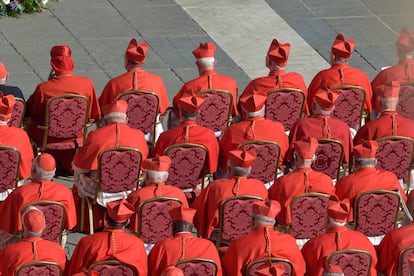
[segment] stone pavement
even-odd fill
[[[336,33],[341,32],[347,37],[355,37],[356,47],[350,64],[365,70],[372,79],[383,66],[393,65],[396,61],[394,44],[402,25],[414,29],[414,1],[410,0],[268,0],[89,0],[63,0],[59,2],[50,0],[45,13],[24,15],[18,18],[0,18],[0,60],[6,64],[10,73],[9,84],[21,87],[27,99],[40,81],[46,81],[50,68],[50,46],[65,44],[70,45],[75,63],[75,74],[87,76],[94,81],[98,96],[109,78],[119,75],[124,71],[123,64],[124,51],[131,37],[150,44],[145,69],[163,77],[171,100],[184,82],[197,76],[191,51],[204,41],[215,41],[218,47],[217,56],[217,71],[236,78],[240,93],[251,79],[267,73],[264,63],[266,52],[272,37],[292,44],[288,70],[303,73],[307,84],[319,70],[328,66],[329,50]],[[81,234],[70,234],[67,247],[69,255]],[[59,179],[71,186],[71,178]]]

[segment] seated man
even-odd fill
[[[63,184],[53,181],[53,179],[56,169],[56,164],[54,159],[50,154],[44,153],[35,158],[33,162],[32,171],[31,182],[25,184],[15,189],[0,206],[0,212],[4,218],[0,222],[0,229],[4,230],[10,233],[16,233],[22,229],[22,223],[20,220],[20,212],[26,205],[40,201],[53,201],[62,203],[64,205],[66,212],[66,216],[64,226],[65,229],[70,230],[76,225],[76,210],[71,190]]]
[[[199,238],[193,235],[193,218],[197,210],[187,208],[182,205],[174,204],[169,210],[170,216],[173,221],[173,226],[174,237],[158,241],[149,254],[149,276],[158,276],[169,266],[174,265],[179,261],[194,258],[200,258],[212,260],[217,264],[217,272],[215,275],[220,276],[222,275],[221,264],[219,256],[215,246],[211,241],[201,238]]]
[[[345,227],[350,208],[348,200],[340,201],[335,197],[331,197],[329,202],[327,212],[328,218],[326,233],[313,238],[306,243],[302,249],[302,253],[306,263],[306,275],[313,276],[318,276],[322,275],[327,257],[332,253],[336,251],[348,249],[356,249],[368,251],[372,255],[371,276],[376,276],[377,255],[374,247],[367,237],[363,234],[359,232],[351,230]]]
[[[147,275],[147,257],[143,241],[134,234],[125,229],[129,223],[129,219],[135,212],[133,206],[124,199],[107,203],[106,225],[103,231],[83,238],[78,242],[73,252],[67,272],[67,275],[72,275],[90,267],[93,263],[111,259],[115,259],[132,266],[136,269],[139,275]]]
[[[314,192],[322,193],[330,195],[335,195],[335,188],[330,177],[323,173],[315,171],[311,168],[312,163],[315,159],[315,152],[318,146],[317,139],[308,137],[294,142],[294,157],[296,169],[292,172],[277,179],[274,184],[269,190],[269,198],[278,201],[281,205],[282,209],[277,218],[277,222],[280,224],[287,224],[291,223],[290,206],[292,199],[296,196]]]
[[[19,266],[35,261],[45,261],[58,263],[63,272],[67,261],[66,253],[60,245],[54,242],[42,239],[41,236],[45,226],[45,218],[43,213],[37,208],[33,207],[29,207],[22,215],[21,219],[23,226],[23,238],[22,240],[7,247],[0,251],[0,275],[16,275],[15,273]]]
[[[6,84],[7,79],[9,75],[9,74],[6,67],[4,63],[0,62],[0,92],[2,92],[4,96],[5,95],[12,95],[16,98],[25,99],[23,94],[20,88],[15,86],[11,86]]]
[[[292,275],[304,275],[305,271],[305,262],[294,238],[288,234],[284,234],[274,230],[275,218],[280,210],[280,204],[276,201],[266,201],[254,203],[253,208],[253,227],[250,233],[232,241],[228,249],[222,258],[223,269],[226,275],[239,276],[245,275],[247,266],[254,261],[260,259],[268,257],[276,257],[289,260],[293,266],[293,271]]]
[[[194,222],[199,234],[205,238],[209,238],[215,227],[218,227],[219,215],[219,210],[222,202],[227,198],[235,196],[248,195],[261,197],[263,199],[267,199],[268,193],[262,181],[254,179],[248,179],[247,176],[250,173],[252,164],[256,158],[256,154],[251,151],[234,150],[229,152],[228,171],[228,179],[219,179],[214,181],[207,186],[196,199],[192,205],[197,211]]]

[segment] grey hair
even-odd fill
[[[196,120],[198,113],[198,112],[193,113],[187,112],[181,109],[181,117],[186,120]]]
[[[28,206],[23,214],[22,213],[21,219],[24,231],[24,235],[28,237],[37,237],[42,235],[42,233],[46,226],[46,223],[44,215],[42,211],[36,207],[34,206]],[[34,210],[39,212],[42,214],[44,222],[44,226],[43,227],[40,231],[36,232],[29,231],[28,232],[27,227],[24,222],[24,218],[30,210],[31,211]]]
[[[263,117],[265,116],[265,104],[260,110],[252,112],[248,111],[247,110],[243,108],[243,109],[245,113],[248,117],[254,117],[258,116]]]
[[[233,177],[234,176],[246,176],[250,174],[252,168],[251,167],[251,166],[247,168],[242,167],[234,165],[229,159],[228,163],[228,167],[231,169]]]
[[[145,170],[147,180],[149,181],[156,182],[165,182],[168,178],[168,172],[166,171],[161,171],[149,170]]]
[[[197,62],[201,65],[206,66],[210,65],[214,65],[215,59],[214,57],[203,57],[205,58],[201,58],[197,59]]]
[[[375,158],[355,158],[355,166],[364,167],[371,167],[376,165],[377,161],[377,159]]]
[[[52,180],[55,175],[56,169],[55,167],[55,169],[51,171],[47,171],[41,168],[37,162],[38,158],[36,157],[33,162],[32,167],[32,176],[31,176],[33,180],[48,180],[48,181]]]
[[[341,226],[345,226],[346,225],[346,221],[344,222],[338,222],[332,218],[328,216],[328,223],[332,225],[333,226],[337,227]]]
[[[318,103],[317,103],[315,99],[314,102],[314,110],[318,113],[322,115],[329,115],[333,112],[334,108],[334,107],[330,110],[326,110],[322,109]]]

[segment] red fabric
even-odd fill
[[[305,275],[321,276],[325,266],[326,259],[332,252],[347,249],[359,249],[368,251],[372,256],[371,276],[376,276],[377,274],[376,270],[377,258],[376,252],[372,244],[365,235],[359,232],[347,229],[345,226],[327,229],[325,234],[313,238],[306,243],[302,249],[302,253],[307,265]]]
[[[143,134],[140,130],[134,129],[123,123],[114,123],[93,131],[88,134],[88,137],[84,145],[81,149],[75,156],[73,162],[76,167],[91,170],[97,170],[98,166],[98,156],[103,150],[117,146],[126,146],[136,148],[140,150],[142,154],[142,158],[146,160],[148,153],[148,147]],[[119,138],[119,144],[116,144],[116,128],[118,124],[120,133]]]
[[[99,104],[101,107],[111,103],[115,100],[118,95],[124,92],[135,90],[145,90],[150,91],[156,93],[159,99],[159,112],[161,113],[165,112],[169,105],[167,92],[163,81],[161,77],[157,75],[148,72],[144,70],[140,67],[133,67],[126,72],[108,81],[101,94],[99,98]],[[134,74],[136,74],[136,81],[134,81]]]
[[[378,255],[378,271],[382,272],[386,275],[398,275],[398,265],[399,255],[402,250],[410,246],[414,246],[414,225],[412,222],[411,224],[404,226],[400,228],[389,231],[385,236],[379,245],[377,249]]]
[[[187,199],[186,199],[185,195],[182,190],[176,187],[170,185],[166,185],[161,182],[157,190],[157,184],[151,183],[131,193],[127,198],[128,202],[132,204],[135,208],[136,212],[138,212],[139,205],[144,201],[150,199],[163,196],[167,197],[171,197],[180,199],[184,207],[188,207]],[[137,227],[138,223],[135,216],[131,216],[130,228],[135,232],[139,231]]]
[[[304,168],[300,168],[291,173],[278,178],[269,190],[269,199],[276,200],[281,204],[282,209],[277,218],[277,222],[280,224],[288,224],[291,222],[290,211],[290,204],[292,199],[296,196],[301,195],[306,193],[305,178],[304,173],[307,172],[308,176],[308,184],[307,191],[308,193],[313,192],[323,193],[331,195],[335,195],[335,188],[330,177],[323,173],[314,171],[312,169]]]
[[[149,276],[158,276],[169,266],[174,265],[182,259],[197,258],[203,258],[212,260],[217,264],[218,270],[216,276],[222,276],[221,263],[217,251],[214,245],[211,241],[204,239],[195,237],[190,233],[187,232],[177,233],[175,237],[162,240],[156,243],[149,255]],[[185,248],[182,247],[183,239],[185,244]]]
[[[34,261],[37,254],[37,260],[44,261],[55,262],[59,264],[63,271],[65,269],[66,261],[66,254],[60,245],[56,243],[51,241],[43,240],[39,237],[32,237],[30,238],[26,238],[21,241],[14,244],[10,245],[6,248],[0,251],[0,257],[2,261],[0,263],[0,273],[3,275],[14,275],[15,270],[21,265],[24,264],[29,263]],[[34,252],[34,248],[36,248],[36,252]]]
[[[368,77],[366,73],[356,68],[351,67],[347,64],[333,64],[331,68],[320,71],[312,80],[308,88],[308,93],[307,102],[309,107],[311,107],[313,103],[314,97],[318,90],[322,87],[326,86],[331,88],[343,85],[353,85],[362,87],[365,91],[366,98],[365,99],[365,105],[364,110],[370,112],[372,111],[372,103],[371,105],[372,94],[371,85]],[[343,73],[343,82],[341,82],[341,78],[340,69]]]
[[[173,106],[178,110],[178,99],[186,93],[193,93],[201,91],[215,88],[216,89],[228,90],[233,96],[233,103],[232,114],[233,116],[237,115],[236,103],[237,95],[238,90],[236,81],[233,78],[219,74],[214,69],[205,71],[198,77],[185,83],[177,94],[173,97]],[[209,75],[211,79],[211,87],[209,87]]]
[[[391,115],[395,114],[396,126],[398,136],[405,136],[414,139],[414,121],[398,115],[395,111],[384,111],[380,117],[372,121],[366,123],[363,127],[359,129],[354,139],[354,144],[360,144],[364,140],[376,140],[379,138],[387,136],[392,136],[392,119]]]
[[[307,98],[308,91],[307,87],[304,81],[303,76],[298,73],[294,72],[286,72],[283,70],[278,70],[270,72],[268,76],[260,77],[253,80],[248,84],[240,96],[242,97],[247,94],[251,93],[252,90],[259,91],[269,92],[272,90],[283,88],[294,88],[302,90]],[[304,106],[305,114],[309,116],[309,109],[307,104],[305,101]]]
[[[246,141],[257,140],[267,140],[277,142],[280,147],[280,161],[282,161],[288,148],[288,139],[284,131],[284,127],[281,123],[272,121],[261,117],[253,117],[230,126],[224,133],[220,141],[220,166],[223,170],[227,170],[227,162],[229,158],[228,152],[232,150],[236,150],[240,144]],[[254,130],[251,128],[253,122],[254,124]]]
[[[379,106],[378,99],[378,95],[379,91],[378,91],[377,87],[384,84],[389,83],[392,81],[406,82],[414,80],[414,58],[407,58],[402,60],[397,64],[381,71],[378,74],[372,81],[371,84],[373,92],[373,107],[377,112],[381,111]]]
[[[106,260],[110,258],[114,258],[120,261],[134,266],[137,270],[139,275],[147,275],[147,257],[143,241],[132,233],[128,233],[121,229],[106,228],[101,232],[87,236],[81,239],[77,244],[71,258],[69,267],[66,275],[72,275],[76,273],[81,272],[83,268],[87,269],[94,263]]]
[[[350,153],[353,147],[353,143],[349,128],[345,123],[337,119],[331,118],[328,116],[318,115],[310,118],[305,118],[298,120],[296,124],[292,127],[289,138],[290,147],[290,151],[286,159],[289,161],[293,160],[292,153],[293,155],[293,143],[303,137],[324,138],[329,138],[342,142],[344,149],[344,162],[348,164]],[[328,124],[331,131],[331,137],[328,136],[324,129],[324,118],[327,118]]]
[[[235,184],[237,180],[236,178],[228,179],[218,179],[208,185],[196,199],[192,205],[192,208],[198,209],[194,219],[194,224],[201,236],[209,238],[214,228],[218,226],[220,205],[224,199],[237,195],[247,195],[258,196],[263,199],[267,199],[268,193],[262,181],[254,179],[248,179],[244,177],[241,177],[237,188]],[[235,194],[237,190],[239,194]]]
[[[207,128],[197,125],[195,121],[191,121],[187,120],[180,123],[178,127],[169,130],[162,133],[157,141],[154,152],[159,155],[163,155],[166,148],[172,145],[186,142],[190,143],[195,144],[200,144],[204,146],[208,149],[208,168],[210,173],[214,173],[216,171],[217,167],[219,151],[219,146],[217,140],[213,131]],[[186,127],[188,127],[188,140],[186,141]]]
[[[34,157],[32,147],[29,138],[27,134],[23,129],[12,127],[4,126],[0,126],[0,144],[15,147],[20,150],[21,158],[19,175],[20,179],[25,179],[30,177],[31,171],[32,161]]]
[[[10,233],[14,233],[22,229],[20,214],[20,210],[28,204],[42,200],[55,201],[62,203],[65,207],[66,211],[65,229],[72,229],[76,224],[77,219],[76,216],[76,211],[74,201],[71,190],[63,184],[52,181],[43,181],[43,188],[39,181],[33,181],[17,188],[12,192],[0,206],[0,212],[4,219],[0,220],[0,228]]]
[[[399,190],[404,201],[406,201],[407,197],[400,184],[396,176],[392,173],[388,171],[384,171],[373,168],[362,168],[357,171],[349,175],[342,177],[336,185],[336,194],[340,200],[346,199],[350,199],[350,207],[351,207],[348,218],[348,221],[353,221],[353,208],[355,201],[356,197],[363,192],[366,192],[374,190]]]
[[[239,276],[245,275],[248,264],[256,260],[268,257],[267,251],[267,244],[265,236],[265,227],[256,227],[248,234],[234,240],[230,245],[222,259],[222,263],[223,269],[226,275]],[[270,250],[272,257],[284,258],[290,260],[293,265],[294,271],[293,275],[304,275],[306,267],[305,266],[305,262],[294,238],[290,235],[281,233],[268,227],[270,239]]]

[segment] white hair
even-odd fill
[[[326,110],[322,109],[318,103],[317,103],[315,99],[314,102],[314,111],[316,111],[316,113],[323,115],[329,115],[333,112],[334,108],[334,107],[330,110]]]
[[[254,117],[258,116],[263,117],[265,116],[265,104],[260,110],[252,112],[249,111],[244,108],[243,109],[245,113],[248,117]]]
[[[56,169],[55,167],[55,169],[51,171],[47,171],[41,168],[38,163],[38,157],[36,157],[33,162],[32,165],[32,176],[31,176],[33,180],[48,180],[48,181],[52,180],[55,175]]]
[[[229,159],[228,164],[228,168],[231,169],[233,177],[234,176],[246,176],[250,174],[252,168],[251,167],[251,166],[247,168],[242,167],[234,165]]]
[[[146,170],[145,171],[146,175],[146,179],[151,182],[165,182],[168,178],[168,173],[169,172],[165,171]]]
[[[208,65],[214,65],[215,59],[214,57],[203,57],[205,58],[201,58],[197,59],[197,62],[201,65],[207,66]]]
[[[23,214],[22,213],[21,219],[24,231],[24,235],[27,237],[37,237],[42,235],[42,233],[46,226],[46,223],[44,215],[42,211],[36,207],[31,205],[29,206],[28,206]],[[42,214],[43,220],[43,227],[40,231],[36,232],[28,231],[24,219],[28,212],[34,210]]]
[[[346,225],[346,221],[344,222],[339,222],[332,218],[328,216],[328,223],[333,226],[337,227],[341,226],[345,226]]]
[[[7,75],[6,73],[6,77],[2,78],[0,78],[0,84],[5,84],[6,83]]]
[[[121,119],[126,120],[127,118],[127,117],[126,113],[122,112],[112,112],[104,116],[104,119],[108,120],[113,119]]]

